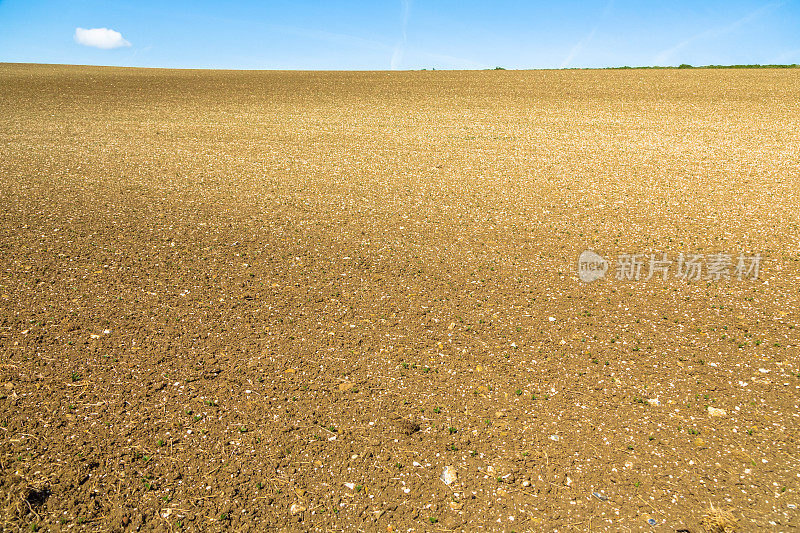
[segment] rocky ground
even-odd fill
[[[104,531],[715,531],[710,516],[738,523],[738,531],[799,529],[800,456],[798,407],[800,386],[800,71],[790,70],[535,71],[322,73],[147,70],[0,64],[0,518],[3,530]],[[588,248],[610,260],[606,277],[587,284],[578,279],[578,255]],[[704,255],[700,279],[678,278],[680,253]],[[616,266],[622,254],[645,254],[640,280]],[[737,257],[762,254],[759,276],[737,276]],[[672,269],[648,278],[651,254],[666,254]],[[731,267],[714,276],[711,257],[730,253]]]

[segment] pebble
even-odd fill
[[[292,515],[296,515],[306,510],[306,507],[298,503],[293,503],[290,508],[290,512]]]
[[[717,408],[710,406],[708,408],[708,413],[710,416],[723,417],[727,415],[727,414],[726,410]]]
[[[458,476],[456,470],[453,466],[447,465],[449,466],[445,466],[439,479],[444,483],[449,486],[456,481]]]

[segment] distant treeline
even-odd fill
[[[593,70],[597,69],[608,70],[623,70],[646,69],[770,69],[787,69],[800,67],[800,64],[747,64],[725,65],[711,65],[695,66],[687,64],[682,64],[677,66],[628,66],[606,67],[592,67],[588,68],[572,67],[561,69],[542,69],[545,70]],[[484,69],[487,70],[507,70],[503,67],[498,66],[493,69]]]
[[[747,69],[770,68],[796,68],[800,65],[796,64],[748,64],[726,65],[714,65],[694,66],[687,64],[682,64],[678,66],[639,66],[633,67],[629,66],[611,67],[606,67],[606,69],[616,70],[631,69]]]

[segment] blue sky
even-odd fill
[[[0,0],[0,62],[27,62],[189,68],[304,69],[436,69],[593,67],[650,65],[764,63],[800,63],[800,0],[770,1],[694,1],[576,0],[532,2],[452,0],[340,1],[295,1],[119,0]],[[76,42],[76,29],[107,28],[119,32],[119,48],[101,49]]]

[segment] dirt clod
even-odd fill
[[[409,436],[419,431],[420,431],[420,425],[412,420],[406,419],[399,419],[397,423],[398,430],[404,435]]]

